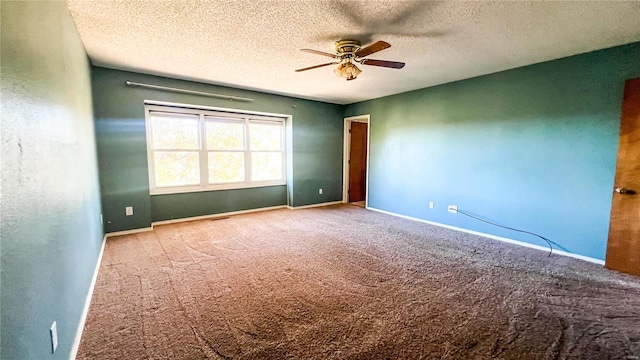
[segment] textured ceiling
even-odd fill
[[[640,1],[624,2],[509,2],[351,1],[223,1],[112,1],[66,0],[90,59],[94,65],[212,83],[343,104],[380,97],[627,43],[640,41]],[[297,73],[295,69],[330,62],[330,58],[298,51],[304,47],[333,53],[335,40],[356,39],[366,43],[385,39],[392,47],[374,54],[369,58],[407,62],[405,68],[400,70],[361,65],[363,72],[355,81],[346,81],[333,74],[333,66]]]

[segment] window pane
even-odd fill
[[[199,116],[195,115],[170,114],[156,113],[151,112],[150,115],[152,135],[152,145],[154,149],[199,149],[199,136],[198,132],[199,120]]]
[[[282,124],[280,123],[273,124],[251,123],[250,126],[250,150],[263,150],[277,151],[282,150]]]
[[[236,152],[209,152],[208,158],[209,180],[210,184],[220,183],[237,182],[241,182],[245,180],[245,176],[244,153]]]
[[[257,181],[278,180],[282,179],[282,153],[251,152],[251,161],[252,181]]]
[[[199,154],[196,152],[166,152],[162,151],[154,153],[155,176],[156,186],[160,187],[175,186],[196,185],[200,184],[199,159]]]
[[[206,133],[207,148],[211,150],[244,150],[244,123],[224,122],[219,122],[207,121],[205,125]]]

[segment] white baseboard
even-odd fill
[[[315,204],[300,206],[291,207],[293,206],[287,206],[288,208],[292,210],[303,209],[318,207],[330,206],[331,205],[341,204],[344,202],[342,201],[335,201],[331,202],[328,202]]]
[[[75,360],[77,355],[84,327],[88,313],[91,301],[98,275],[106,243],[107,236],[106,233],[103,237],[101,248],[95,268],[91,283],[85,301],[84,307],[82,312],[80,321],[77,328],[75,337],[73,342],[69,359],[71,360]]]
[[[371,207],[367,207],[367,209],[393,216],[424,223],[449,229],[475,235],[517,245],[548,252],[550,248],[546,247],[524,242],[475,231],[457,227],[435,222],[409,216],[399,214]],[[559,255],[570,257],[602,265],[604,265],[604,260],[602,260],[586,256],[571,253],[559,250],[553,249],[552,253]]]
[[[105,234],[106,237],[111,237],[125,235],[133,234],[143,232],[152,231],[153,229],[153,223],[151,227],[134,229],[121,231],[114,232],[110,232]]]
[[[244,210],[231,212],[221,213],[207,215],[192,217],[167,220],[154,222],[152,223],[152,227],[159,225],[164,225],[176,223],[192,221],[223,217],[258,212],[273,210],[278,209],[287,208],[287,205],[280,205],[276,206],[260,208]]]

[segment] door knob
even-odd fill
[[[635,191],[628,189],[620,187],[616,187],[618,188],[615,188],[615,192],[622,194],[627,194],[631,195],[635,194]]]

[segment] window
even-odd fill
[[[151,105],[145,105],[146,118],[150,185],[151,194],[156,194],[280,185],[285,185],[284,118],[240,113]]]

